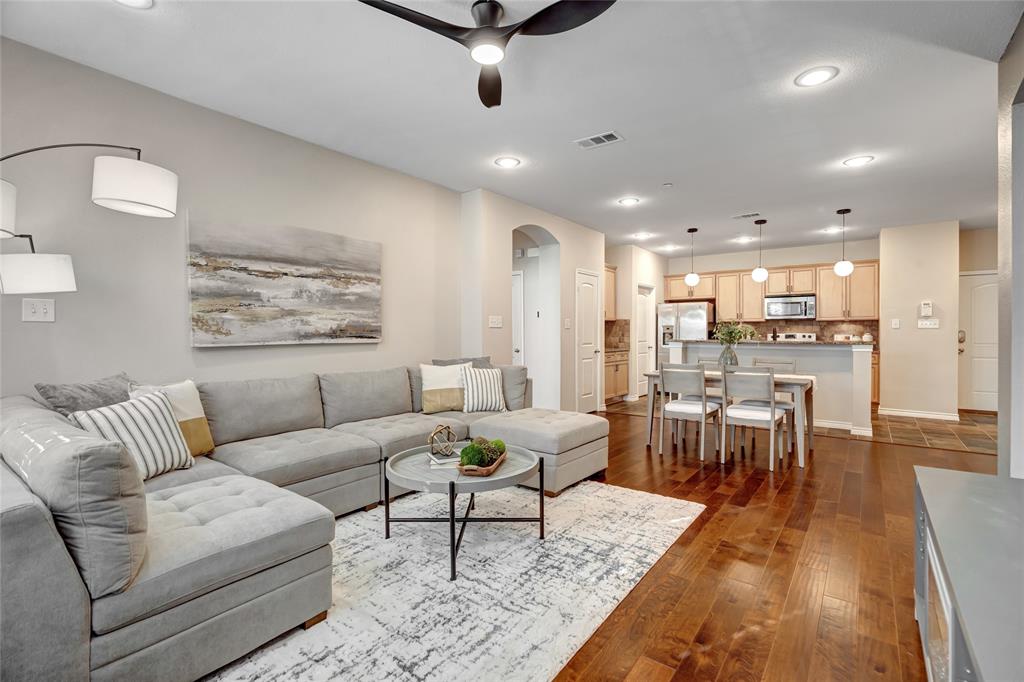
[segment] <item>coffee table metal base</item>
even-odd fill
[[[539,539],[545,538],[544,507],[545,500],[544,487],[544,467],[543,458],[539,458],[538,474],[539,478],[539,513],[537,517],[471,517],[470,513],[475,507],[475,493],[471,493],[464,516],[456,516],[456,500],[458,495],[455,491],[455,481],[448,482],[449,513],[447,517],[392,517],[390,513],[390,487],[386,474],[384,483],[385,538],[390,539],[390,524],[395,523],[448,523],[450,539],[450,580],[456,580],[456,557],[462,542],[467,523],[471,522],[478,523],[502,522],[523,523],[539,523]],[[456,522],[462,523],[456,535]]]

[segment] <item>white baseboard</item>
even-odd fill
[[[851,435],[855,435],[873,437],[873,431],[871,427],[854,427],[850,422],[846,422],[827,420],[822,420],[816,419],[814,423],[816,427],[829,428],[833,428],[848,431]]]
[[[624,398],[624,401],[630,402],[634,402],[639,400],[639,396],[636,394],[629,393],[631,394],[627,394]]]
[[[867,427],[863,428],[851,426],[850,430],[850,434],[853,435],[858,436],[873,437],[873,432],[872,427]]]
[[[881,415],[942,420],[960,422],[959,414],[954,413],[950,413],[930,412],[913,410],[879,407],[877,413]]]

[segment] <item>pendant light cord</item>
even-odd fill
[[[846,216],[845,212],[842,216],[842,259],[846,261],[845,252],[845,234],[846,226],[845,224]]]
[[[691,231],[691,264],[690,273],[694,272],[694,235]]]

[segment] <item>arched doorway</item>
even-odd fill
[[[561,279],[559,242],[546,229],[535,225],[525,225],[514,229],[512,261],[513,363],[526,365],[532,384],[533,406],[560,410],[561,400],[561,336],[559,322],[561,315]]]

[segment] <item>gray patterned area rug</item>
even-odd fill
[[[394,524],[390,541],[383,538],[383,509],[355,513],[338,519],[334,544],[334,597],[327,621],[306,630],[293,630],[214,675],[215,680],[550,680],[705,507],[694,503],[594,482],[586,481],[546,501],[546,539],[540,541],[536,524],[469,524],[458,558],[458,580],[450,582],[447,524]],[[520,487],[477,495],[476,516],[535,516],[538,494]],[[393,516],[447,516],[447,497],[440,495],[417,494],[400,498],[392,506]],[[462,512],[468,499],[460,497],[456,513]]]

